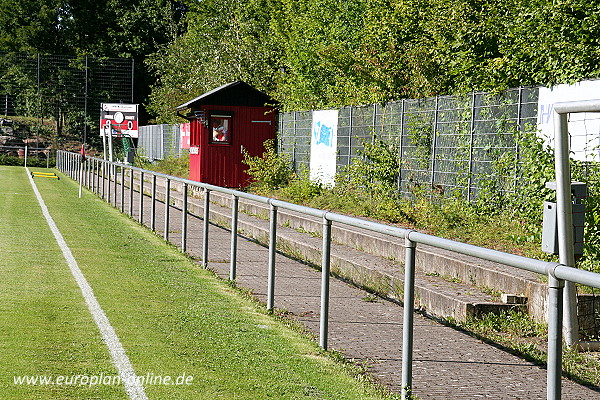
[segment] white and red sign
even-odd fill
[[[100,124],[100,135],[105,136],[120,137],[124,136],[134,138],[138,138],[138,104],[103,103],[101,103]]]
[[[189,123],[184,123],[180,125],[180,133],[181,137],[180,142],[180,147],[183,149],[190,149],[190,123],[188,122]]]

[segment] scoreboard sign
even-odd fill
[[[111,136],[128,136],[132,138],[138,138],[138,104],[101,103],[100,124],[100,135],[108,137]]]

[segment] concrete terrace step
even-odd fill
[[[353,228],[333,225],[332,229],[333,242],[331,252],[331,270],[335,275],[381,296],[402,301],[404,269],[402,265],[404,246],[396,239]],[[490,286],[478,284],[475,279],[463,279],[457,270],[445,266],[450,259],[455,266],[466,269],[464,260],[452,259],[450,252],[442,256],[432,252],[430,248],[421,248],[417,254],[418,262],[415,283],[415,306],[435,317],[450,318],[461,321],[468,317],[506,309],[521,308],[525,306],[504,303],[491,294]],[[303,260],[319,268],[321,260],[321,221],[279,208],[277,237],[278,249],[286,254]],[[241,233],[264,243],[268,243],[269,229],[269,209],[265,205],[240,199],[240,210],[238,228]],[[231,216],[231,198],[211,191],[211,221],[222,226],[230,226]],[[203,201],[198,198],[189,198],[188,211],[197,216],[203,216]],[[174,194],[180,192],[180,185],[172,181],[171,205],[182,208],[181,196]],[[471,277],[486,275],[477,269],[478,263],[472,263]],[[164,202],[164,187],[158,183],[157,198]],[[150,193],[149,182],[145,182],[145,192]]]

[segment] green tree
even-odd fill
[[[55,49],[63,49],[61,38],[62,34],[62,28],[57,17],[59,12],[60,2],[53,0],[41,0],[37,1],[27,0],[20,1],[8,0],[0,0],[0,51],[6,52],[27,51],[36,51],[51,52]]]
[[[156,121],[167,122],[176,120],[174,109],[177,105],[214,88],[231,81],[242,80],[268,93],[272,91],[279,70],[278,65],[280,57],[277,48],[273,43],[270,25],[270,5],[268,0],[251,0],[243,2],[236,0],[207,0],[190,8],[186,21],[188,28],[184,34],[177,38],[169,45],[151,56],[147,62],[151,69],[159,78],[153,87],[149,108],[156,116]]]
[[[521,85],[549,85],[596,77],[600,74],[600,5],[579,0],[541,1],[508,0],[501,2],[489,0],[474,1],[450,0],[249,0],[207,0],[189,5],[188,30],[151,58],[150,65],[160,78],[154,88],[151,104],[152,110],[164,120],[175,103],[234,79],[244,79],[273,95],[286,110],[315,109],[457,93],[465,93],[475,90],[496,91]]]

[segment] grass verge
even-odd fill
[[[199,269],[191,260],[161,239],[86,191],[82,199],[77,199],[77,185],[68,179],[36,181],[51,213],[121,341],[138,376],[193,376],[191,385],[146,385],[149,398],[156,399],[325,399],[378,399],[386,396],[366,379],[357,380],[347,368],[321,352],[317,345],[278,319],[266,314],[260,307],[208,271]],[[26,251],[15,259],[28,255],[28,262],[13,261],[14,277],[2,283],[3,300],[15,302],[23,292],[31,294],[47,284],[54,292],[55,303],[46,298],[25,300],[38,308],[15,315],[5,308],[2,313],[3,326],[34,325],[29,334],[35,335],[24,344],[25,332],[12,332],[11,347],[5,349],[2,377],[6,377],[19,366],[23,374],[96,373],[101,370],[114,374],[110,361],[73,281],[53,239],[41,234],[46,228],[39,209],[27,187],[27,178],[22,167],[0,167],[1,182],[12,182],[2,186],[10,198],[10,192],[23,192],[22,198],[1,203],[3,215],[11,215],[11,220],[3,224],[1,241],[10,252],[25,248],[24,243],[4,240],[6,236],[23,238],[33,248],[44,242],[47,249],[41,253]],[[7,384],[0,387],[0,398],[124,398],[120,387],[97,387],[98,394],[83,393],[81,387],[17,387]],[[44,325],[38,314],[74,302],[81,319],[77,329],[62,321],[75,316],[69,309],[52,318],[54,325],[37,329],[32,321]],[[27,362],[21,363],[23,347],[37,342],[41,336],[52,351],[33,351]],[[33,270],[32,264],[49,265],[39,270],[53,269],[54,282],[48,283],[42,273]],[[31,288],[15,293],[20,280],[31,282]],[[28,223],[17,234],[14,230],[20,219]],[[63,293],[65,285],[72,291]],[[65,358],[55,356],[55,351]]]

